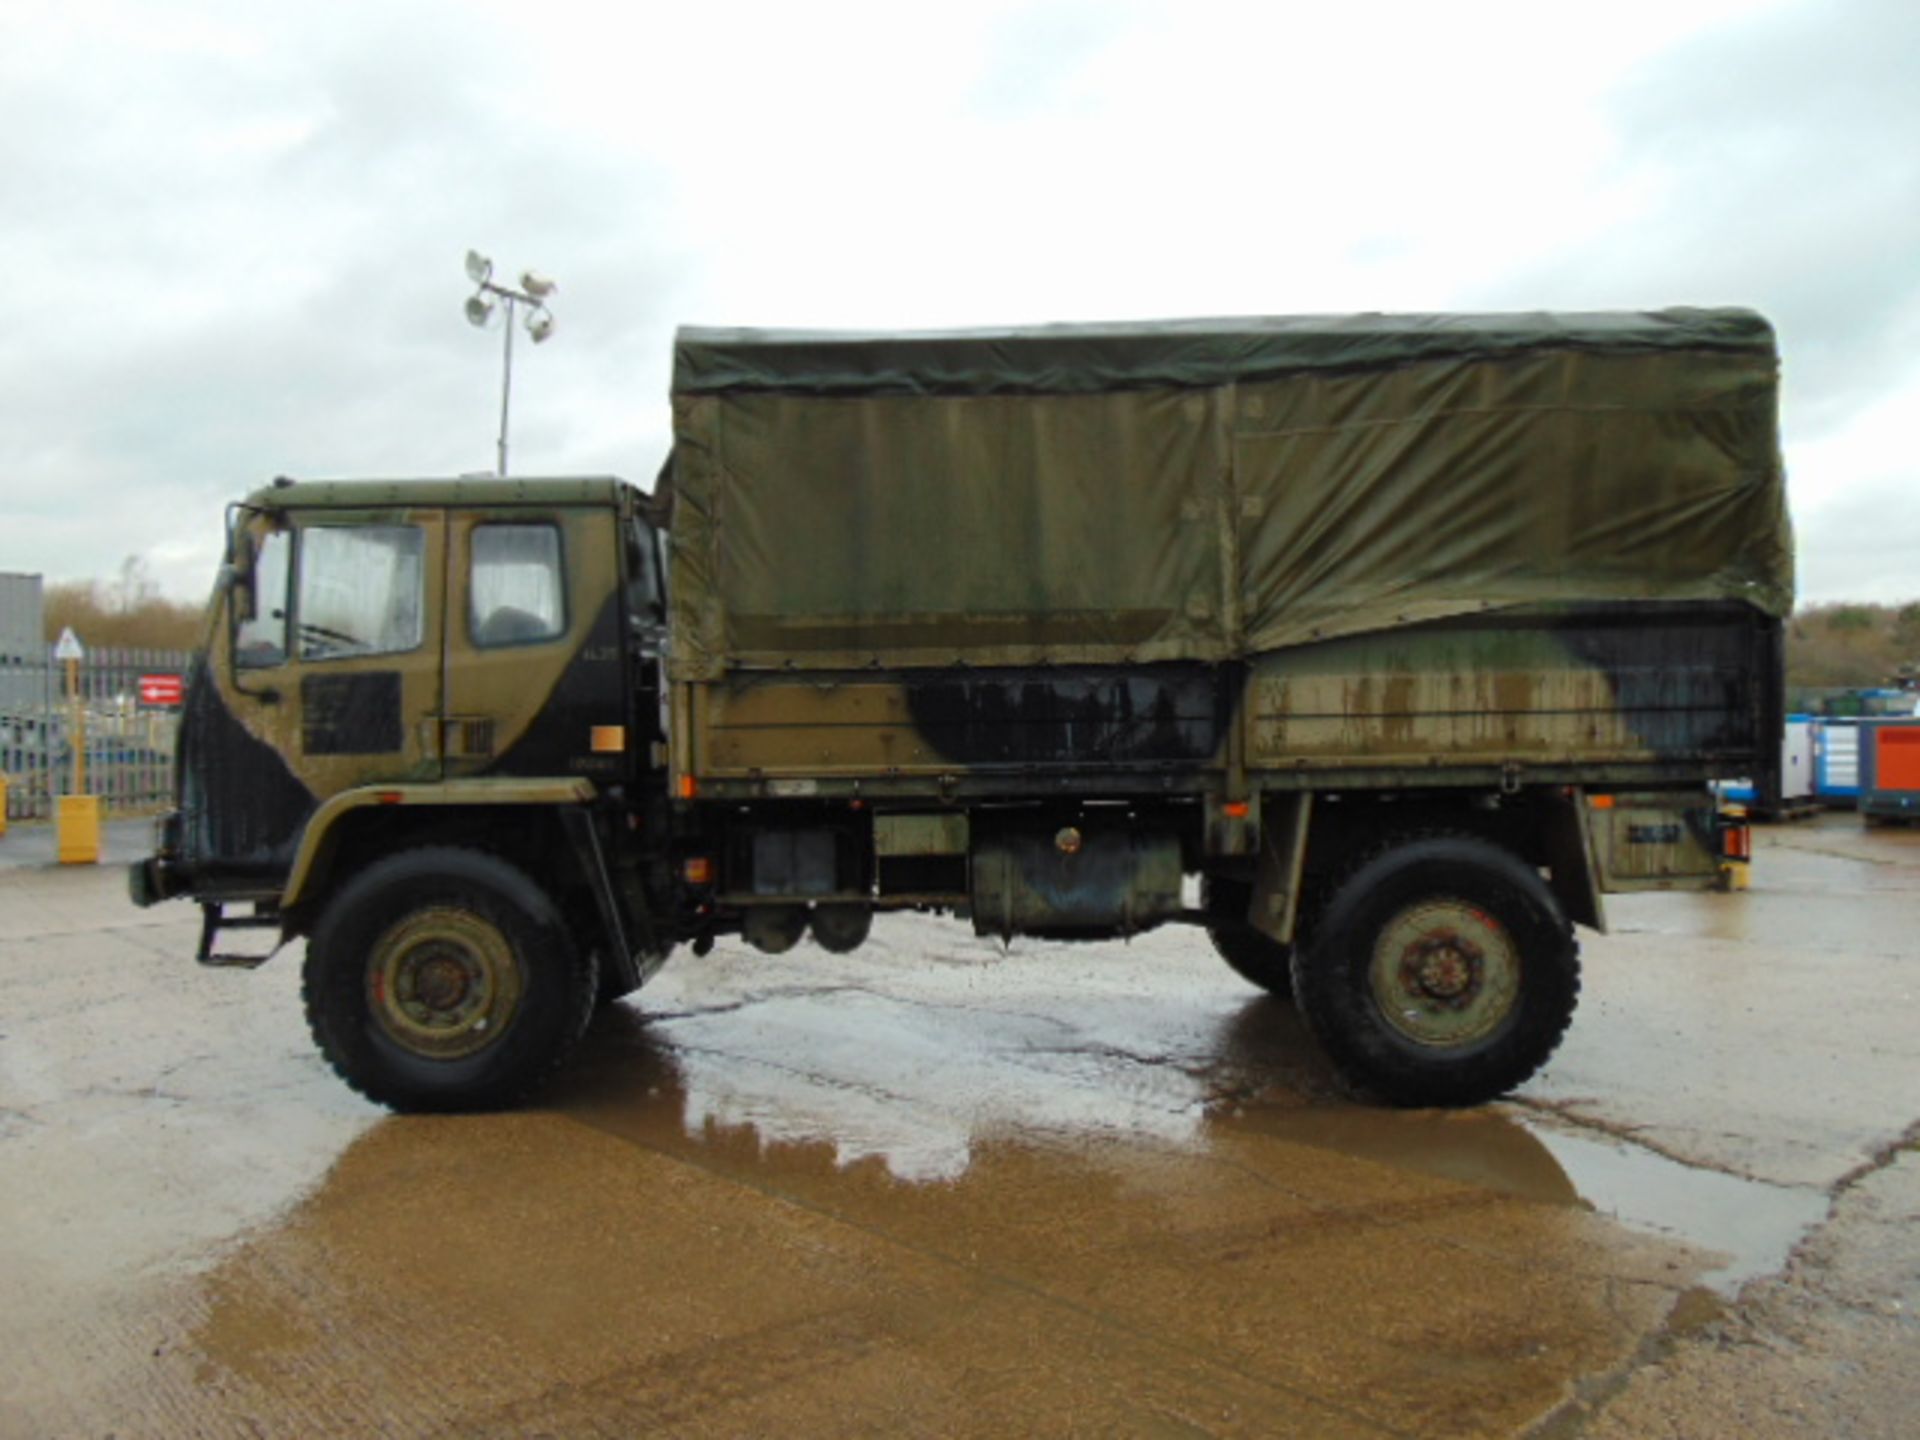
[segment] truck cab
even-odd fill
[[[371,853],[453,836],[532,863],[558,838],[537,818],[628,792],[657,764],[661,746],[659,660],[665,613],[660,540],[644,494],[617,479],[277,482],[230,508],[228,546],[201,660],[190,677],[177,763],[179,807],[163,820],[157,854],[134,870],[137,900],[192,893],[207,914],[201,958],[212,959],[218,930],[229,924],[295,925],[324,902],[344,853],[358,868]]]

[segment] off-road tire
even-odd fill
[[[1371,852],[1336,885],[1308,946],[1295,953],[1292,966],[1294,993],[1304,1019],[1348,1084],[1394,1105],[1469,1106],[1497,1098],[1529,1078],[1553,1053],[1571,1020],[1580,988],[1578,951],[1569,922],[1539,873],[1506,850],[1483,840],[1451,835],[1414,838]],[[1468,977],[1460,995],[1428,993],[1427,958],[1439,964],[1443,989]],[[1399,1018],[1385,1013],[1382,992],[1393,998]]]
[[[555,1068],[578,1040],[591,1015],[598,988],[595,957],[576,943],[548,894],[523,871],[497,856],[456,846],[407,850],[380,860],[349,881],[328,904],[309,940],[303,974],[303,997],[309,1027],[323,1055],[345,1082],[370,1099],[399,1111],[459,1111],[501,1108],[519,1100]],[[387,988],[387,971],[432,947],[493,977],[482,993],[500,997],[484,1021],[411,1043]],[[435,1043],[459,1053],[432,1054]]]
[[[1245,921],[1252,890],[1247,882],[1205,875],[1201,890],[1202,907],[1210,919],[1206,931],[1215,950],[1239,976],[1279,999],[1290,1003],[1293,998],[1291,963],[1294,947],[1267,936]]]

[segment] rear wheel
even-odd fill
[[[1283,1000],[1291,1001],[1293,996],[1291,972],[1292,945],[1273,940],[1246,921],[1251,901],[1251,886],[1248,882],[1207,875],[1202,881],[1202,906],[1208,917],[1208,935],[1218,954],[1243,978]]]
[[[1433,836],[1409,842],[1367,859],[1337,887],[1308,950],[1293,957],[1294,989],[1306,1021],[1347,1081],[1398,1105],[1472,1105],[1500,1096],[1530,1077],[1555,1050],[1570,1020],[1580,991],[1577,947],[1558,903],[1537,872],[1510,853],[1482,840]]]
[[[464,1110],[500,1107],[518,1099],[555,1067],[579,1037],[590,1014],[597,990],[594,956],[576,946],[547,893],[522,871],[493,855],[456,848],[429,848],[403,852],[378,862],[349,882],[329,904],[310,940],[302,979],[308,1022],[320,1050],[344,1080],[369,1098],[399,1110]]]

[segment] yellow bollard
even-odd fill
[[[56,820],[58,862],[62,864],[96,864],[100,856],[101,834],[100,799],[95,794],[59,796]]]

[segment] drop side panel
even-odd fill
[[[1418,625],[1268,653],[1252,662],[1246,711],[1248,765],[1271,785],[1280,777],[1312,775],[1327,783],[1385,784],[1494,773],[1519,781],[1564,779],[1570,783],[1691,783],[1777,762],[1777,669],[1769,660],[1772,622],[1744,605],[1621,606],[1561,614],[1509,612]]]

